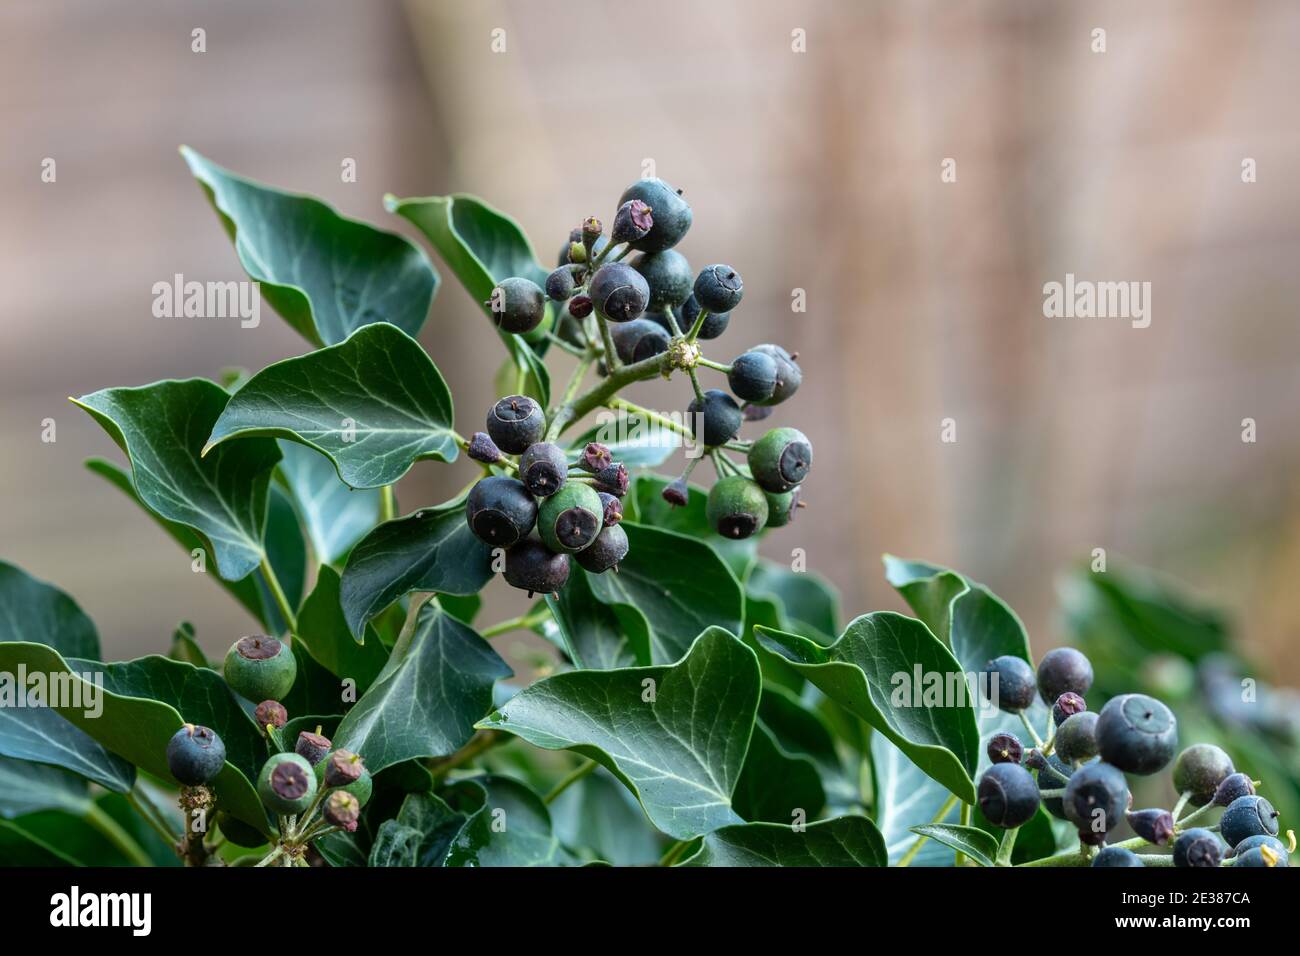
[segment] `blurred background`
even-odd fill
[[[1060,576],[1104,547],[1109,559],[1159,568],[1227,617],[1239,646],[1273,684],[1300,683],[1300,315],[1300,121],[1300,7],[1292,2],[794,2],[666,0],[647,6],[594,0],[136,1],[8,0],[0,9],[0,210],[4,282],[0,347],[0,556],[71,592],[98,624],[109,659],[164,650],[177,621],[194,621],[201,645],[215,654],[252,625],[130,501],[81,466],[89,455],[122,455],[65,396],[242,366],[255,369],[308,348],[268,307],[255,330],[231,321],[154,319],[151,286],[178,273],[199,281],[243,279],[233,248],[175,149],[185,142],[225,166],[276,186],[319,195],[347,215],[419,238],[382,207],[381,195],[477,194],[520,220],[546,265],[583,215],[612,216],[619,194],[650,162],[693,203],[696,223],[681,249],[696,265],[725,260],[746,276],[746,301],[709,355],[723,361],[764,340],[798,350],[806,383],[771,421],[803,428],[816,446],[818,466],[800,522],[763,544],[768,557],[785,561],[795,546],[840,589],[845,615],[901,606],[879,565],[884,551],[955,567],[988,584],[1022,615],[1038,653],[1070,636],[1061,613]],[[502,351],[468,296],[444,268],[444,283],[421,338],[453,387],[461,432],[479,427]],[[1079,279],[1152,282],[1152,323],[1043,317],[1043,283]],[[447,498],[473,474],[464,464],[420,463],[397,489],[404,510]],[[681,382],[643,386],[633,397],[656,408],[682,408],[688,386]],[[524,606],[502,590],[495,620]],[[41,182],[44,158],[56,159],[57,182]],[[57,442],[40,441],[44,418],[56,420]],[[1256,420],[1257,442],[1241,441],[1244,418]],[[357,182],[340,181],[346,158],[356,160]],[[194,29],[206,31],[206,53],[191,52]],[[1245,159],[1256,161],[1258,182],[1242,183]],[[941,442],[942,420],[953,419],[957,441]],[[956,182],[940,180],[944,160],[955,160]],[[805,291],[807,312],[791,311],[794,290]],[[504,30],[505,52],[492,52],[493,30]]]

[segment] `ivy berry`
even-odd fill
[[[739,406],[730,395],[719,389],[710,389],[705,391],[702,398],[696,397],[688,404],[687,415],[689,425],[707,448],[721,445],[735,437],[742,423],[742,413]],[[782,492],[789,488],[777,488]]]
[[[487,433],[498,448],[510,454],[520,454],[541,440],[545,427],[545,415],[540,405],[531,397],[520,395],[511,395],[501,399],[489,410],[486,421]]]
[[[1238,798],[1224,811],[1220,821],[1220,829],[1225,841],[1234,847],[1245,839],[1255,836],[1276,836],[1279,830],[1278,813],[1270,802],[1262,796],[1249,795]]]
[[[1091,866],[1105,868],[1121,868],[1144,867],[1145,865],[1139,856],[1127,848],[1115,846],[1106,846],[1101,849],[1093,859]]]
[[[253,635],[241,638],[232,645],[225,658],[223,672],[226,682],[237,693],[250,700],[282,700],[294,685],[297,673],[296,659],[289,645],[274,637]]]
[[[632,184],[624,191],[619,200],[620,206],[636,199],[648,206],[652,217],[652,224],[645,234],[631,243],[633,249],[643,252],[659,252],[677,245],[684,237],[692,225],[693,213],[690,206],[682,197],[680,192],[661,179],[655,178],[644,178]]]
[[[226,748],[219,735],[207,727],[186,723],[170,739],[166,748],[166,756],[169,772],[183,785],[196,786],[208,783],[220,772],[225,762]]]
[[[1058,697],[1056,701],[1052,706],[1053,721],[1055,726],[1059,727],[1070,716],[1083,712],[1087,710],[1086,702],[1082,696],[1072,692],[1066,692]]]
[[[306,760],[313,768],[329,754],[332,744],[330,740],[319,733],[319,726],[316,732],[302,731],[295,744],[295,752]]]
[[[368,803],[373,791],[373,782],[371,774],[359,755],[345,749],[334,750],[325,760],[315,766],[314,772],[318,785],[330,788],[336,788],[355,797],[362,807]]]
[[[669,334],[657,323],[645,318],[641,318],[615,326],[611,331],[611,335],[617,355],[624,363],[629,364],[644,360],[667,351],[670,343]]]
[[[523,453],[519,461],[519,477],[528,492],[537,497],[544,498],[557,492],[567,482],[568,460],[565,451],[556,444],[547,442],[539,442],[529,446]]]
[[[610,235],[611,240],[616,243],[632,243],[645,237],[654,225],[653,211],[648,204],[638,199],[632,199],[621,204],[615,214]]]
[[[692,293],[693,274],[688,261],[677,251],[670,249],[655,253],[642,253],[629,260],[629,265],[645,279],[650,292],[646,309],[652,313],[661,314],[666,309],[678,309]]]
[[[627,555],[630,546],[626,532],[619,524],[610,524],[602,529],[590,545],[575,555],[577,562],[587,571],[598,574],[610,569],[617,571],[617,566]]]
[[[1020,826],[1029,821],[1038,810],[1040,799],[1038,787],[1029,772],[1018,764],[1002,762],[993,764],[981,777],[977,789],[977,797],[980,808],[989,822],[998,827],[1010,829]]]
[[[739,273],[730,266],[722,264],[707,265],[696,277],[693,288],[693,295],[699,306],[712,312],[725,313],[729,312],[739,305],[743,296],[743,282]]]
[[[1136,835],[1155,845],[1165,845],[1174,835],[1174,821],[1171,811],[1160,809],[1145,809],[1126,812],[1126,820]]]
[[[802,383],[802,372],[796,361],[797,353],[791,353],[780,346],[772,344],[760,344],[749,351],[765,355],[772,359],[776,367],[776,380],[772,394],[767,399],[751,402],[757,406],[774,406],[784,402],[793,396]]]
[[[1098,746],[1096,734],[1098,715],[1088,710],[1068,716],[1057,728],[1055,735],[1055,749],[1062,759],[1069,762],[1080,762],[1088,760],[1098,755]]]
[[[1192,828],[1181,834],[1175,842],[1173,850],[1173,861],[1175,866],[1183,868],[1196,867],[1218,867],[1222,859],[1223,851],[1222,843],[1214,833],[1205,828]]]
[[[991,762],[996,763],[1007,763],[1020,764],[1023,752],[1023,746],[1015,735],[1008,733],[997,733],[991,737],[986,747],[986,752]]]
[[[604,524],[604,506],[598,494],[591,486],[576,481],[568,482],[557,492],[544,500],[537,511],[537,528],[543,543],[553,552],[574,553],[588,547],[596,538]]]
[[[1085,655],[1073,648],[1063,647],[1050,650],[1040,661],[1037,674],[1037,681],[1040,695],[1044,703],[1050,706],[1064,693],[1073,693],[1083,697],[1091,686],[1093,678],[1092,666]]]
[[[765,490],[774,493],[784,493],[799,485],[806,477],[812,465],[813,455],[811,444],[802,432],[793,428],[783,427],[769,431],[751,446],[747,458],[753,479]]]
[[[1096,731],[1099,752],[1103,760],[1126,772],[1142,775],[1150,775],[1162,769],[1172,760],[1177,744],[1176,718],[1162,702],[1143,694],[1125,694],[1110,700],[1099,714]]]
[[[710,525],[718,534],[731,539],[748,538],[762,529],[768,521],[768,505],[766,496],[761,487],[754,482],[741,476],[728,476],[717,481],[710,490],[706,502],[706,516]]]
[[[469,527],[478,538],[490,546],[509,548],[528,535],[537,521],[539,505],[520,480],[496,475],[483,478],[475,484],[466,500],[466,516]]]
[[[1103,762],[1084,766],[1075,771],[1066,784],[1062,802],[1066,817],[1078,827],[1081,841],[1096,844],[1104,841],[1105,834],[1119,825],[1127,808],[1129,797],[1128,787],[1124,775],[1118,768]]]
[[[527,538],[508,550],[505,556],[504,577],[511,586],[528,592],[530,596],[535,593],[547,594],[560,590],[568,579],[570,567],[568,554],[552,552],[541,541],[534,538]]]
[[[988,675],[987,687],[989,699],[998,709],[1008,713],[1020,713],[1032,703],[1035,690],[1034,673],[1029,664],[1021,658],[1013,655],[1002,655],[988,662],[981,673]]]
[[[727,374],[729,387],[734,394],[743,401],[757,403],[764,402],[772,397],[776,389],[778,376],[778,367],[776,359],[768,353],[753,350],[743,353],[733,361]]]
[[[1255,788],[1254,783],[1248,775],[1240,772],[1235,772],[1226,777],[1217,787],[1213,796],[1213,802],[1216,806],[1227,807],[1240,797],[1255,794]]]
[[[800,487],[796,487],[786,492],[780,493],[765,492],[768,504],[769,515],[766,527],[773,528],[782,527],[792,522],[798,509],[803,507]]]
[[[1198,743],[1188,747],[1180,753],[1173,766],[1173,784],[1178,793],[1192,793],[1191,800],[1198,805],[1210,802],[1221,783],[1235,772],[1232,760],[1226,752],[1212,744]]]
[[[716,339],[725,332],[729,324],[730,312],[715,312],[711,311],[706,314],[696,338],[703,340]],[[692,293],[676,313],[679,328],[684,333],[690,332],[700,315],[701,306]]]
[[[257,788],[260,797],[267,808],[276,813],[286,815],[302,814],[311,804],[317,791],[317,781],[310,763],[297,753],[280,753],[272,756],[264,764],[258,779]]]
[[[490,310],[494,322],[502,331],[519,334],[531,332],[540,326],[545,316],[546,295],[535,282],[523,277],[512,277],[504,280],[494,288],[490,297],[484,304]]]
[[[597,313],[608,321],[618,323],[631,321],[644,313],[649,302],[650,290],[645,278],[629,265],[621,262],[607,262],[599,267],[591,279],[588,288],[588,293]]]

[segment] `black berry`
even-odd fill
[[[488,464],[496,464],[502,460],[502,453],[486,432],[475,432],[471,437],[467,450],[468,456],[473,460]]]
[[[486,425],[488,435],[500,450],[510,454],[520,454],[542,438],[545,427],[545,415],[540,405],[532,398],[522,395],[509,395],[497,401],[487,414]]]
[[[772,395],[767,399],[753,402],[755,405],[772,406],[782,403],[792,397],[802,383],[802,372],[795,359],[795,355],[788,352],[783,347],[771,344],[762,344],[755,347],[749,351],[767,355],[775,362],[777,370],[776,383]]]
[[[572,295],[575,288],[575,281],[574,270],[576,266],[565,265],[556,269],[549,274],[546,281],[545,290],[547,297],[557,302],[566,302]]]
[[[994,764],[981,776],[977,790],[977,797],[980,808],[989,822],[998,827],[1014,828],[1022,825],[1032,818],[1038,809],[1040,801],[1037,785],[1027,770],[1017,764],[1004,762]]]
[[[1192,828],[1180,835],[1174,844],[1173,859],[1175,867],[1218,867],[1222,859],[1223,847],[1217,836],[1209,830],[1202,828]]]
[[[1221,832],[1225,841],[1233,846],[1252,836],[1275,836],[1279,830],[1278,813],[1268,800],[1258,795],[1250,795],[1237,798],[1225,811],[1220,820]]]
[[[519,476],[526,489],[536,497],[546,497],[558,491],[566,482],[568,467],[567,457],[562,449],[554,443],[540,442],[529,446],[522,454],[519,461]]]
[[[1101,837],[1119,825],[1127,808],[1129,796],[1124,774],[1117,768],[1106,763],[1094,763],[1080,768],[1069,777],[1062,803],[1066,817],[1078,827],[1081,836]]]
[[[644,313],[649,300],[649,288],[644,277],[629,265],[621,262],[607,262],[599,267],[589,283],[588,292],[597,313],[609,321],[617,323],[631,321]]]
[[[1091,867],[1114,868],[1137,867],[1144,867],[1145,865],[1137,854],[1126,848],[1114,846],[1102,847],[1091,863]]]
[[[220,772],[225,762],[226,747],[220,737],[210,728],[186,723],[170,739],[166,748],[166,757],[170,773],[181,783],[188,786],[195,786],[208,783]]]
[[[616,352],[622,362],[629,364],[659,355],[668,350],[670,339],[668,333],[657,323],[644,318],[613,326],[611,333]]]
[[[593,442],[586,444],[578,459],[579,466],[584,470],[593,474],[598,473],[613,463],[612,453],[608,447],[600,443]]]
[[[693,216],[691,208],[674,188],[659,178],[645,178],[634,183],[625,190],[619,200],[620,206],[632,200],[640,200],[650,207],[652,218],[652,225],[646,234],[632,243],[634,249],[645,252],[658,252],[676,245],[685,235],[692,224]]]
[[[725,332],[730,320],[730,312],[711,312],[706,315],[697,337],[702,340],[716,339]],[[695,323],[701,311],[699,303],[692,294],[675,313],[678,325],[682,333],[688,333]]]
[[[727,313],[733,310],[741,301],[743,294],[743,282],[739,273],[730,266],[722,264],[716,264],[705,267],[696,277],[693,288],[693,295],[698,304],[711,312]]]
[[[683,304],[692,293],[693,275],[688,260],[678,252],[670,249],[661,252],[640,254],[629,260],[629,264],[644,277],[649,289],[648,311],[659,314],[665,309],[675,309]]]
[[[623,516],[622,502],[619,497],[607,492],[598,492],[598,496],[601,502],[603,511],[603,525],[606,527],[617,524],[622,520]]]
[[[596,490],[621,498],[626,495],[629,486],[630,476],[624,463],[616,462],[604,468],[594,476]]]
[[[621,526],[614,524],[604,528],[590,545],[575,555],[577,562],[586,570],[593,573],[602,573],[611,568],[616,568],[628,553],[629,545],[626,533]]]
[[[551,552],[540,540],[528,538],[506,552],[504,574],[506,581],[513,587],[532,593],[552,593],[560,589],[568,579],[570,567],[568,554]]]
[[[1191,792],[1194,804],[1204,804],[1212,800],[1220,784],[1235,771],[1232,760],[1226,752],[1212,744],[1198,743],[1188,747],[1179,754],[1173,768],[1173,782],[1177,793]]]
[[[704,392],[703,401],[696,396],[687,407],[688,424],[706,447],[714,447],[723,444],[736,436],[742,423],[741,409],[732,397],[720,389],[709,389]],[[784,488],[775,490],[788,490]]]
[[[747,351],[734,360],[728,373],[728,383],[732,391],[738,398],[748,402],[761,402],[770,399],[775,392],[778,375],[777,360],[768,353],[756,351]]]
[[[1240,797],[1255,794],[1255,787],[1253,782],[1247,774],[1236,772],[1225,778],[1218,786],[1213,796],[1213,801],[1216,806],[1227,807]]]
[[[1159,809],[1146,809],[1126,812],[1126,819],[1135,834],[1156,845],[1163,845],[1169,842],[1174,832],[1174,821],[1170,811]]]
[[[1086,711],[1087,707],[1086,702],[1082,696],[1072,692],[1066,692],[1058,697],[1052,707],[1053,719],[1056,726],[1060,726],[1069,716]]]
[[[1003,655],[988,662],[982,672],[987,675],[987,693],[990,700],[998,709],[1008,713],[1019,713],[1032,703],[1035,688],[1033,671],[1029,664],[1021,658],[1013,655]]]
[[[1099,752],[1103,760],[1126,772],[1147,775],[1157,772],[1170,762],[1177,746],[1177,729],[1175,717],[1164,704],[1148,695],[1128,694],[1111,699],[1102,710],[1097,721],[1096,733]]]
[[[1053,705],[1061,695],[1069,692],[1085,696],[1092,683],[1093,673],[1091,664],[1083,654],[1072,648],[1057,648],[1048,652],[1039,663],[1037,678],[1040,696],[1045,704]]]
[[[494,288],[491,296],[485,304],[490,310],[495,324],[504,331],[518,334],[530,332],[541,324],[545,316],[545,294],[537,284],[528,279],[520,277],[512,277],[504,280]]]
[[[536,501],[519,480],[503,476],[487,476],[475,484],[466,500],[466,519],[475,536],[491,546],[508,548],[529,534],[537,521],[538,509]]]
[[[1098,755],[1098,745],[1096,735],[1098,715],[1088,710],[1068,716],[1058,727],[1055,734],[1055,750],[1065,762],[1080,762],[1088,760]]]
[[[633,199],[621,204],[615,215],[611,232],[611,239],[616,243],[634,242],[646,236],[654,225],[653,211],[646,203],[638,199]]]
[[[1019,764],[1023,753],[1023,746],[1015,735],[1008,733],[998,733],[991,737],[986,747],[987,755],[992,763],[1012,763]]]

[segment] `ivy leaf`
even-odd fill
[[[379,323],[362,327],[342,343],[278,362],[255,374],[236,391],[212,427],[202,454],[210,455],[232,437],[269,436],[291,439],[318,450],[333,462],[341,479],[352,488],[375,488],[396,482],[419,460],[454,461],[459,453],[453,428],[452,397],[439,370],[417,342],[395,326]]]
[[[113,665],[77,659],[67,660],[46,645],[27,643],[0,643],[0,671],[16,672],[21,665],[30,673],[39,671],[63,680],[66,674],[73,692],[52,708],[111,752],[165,781],[173,780],[166,761],[166,744],[185,721],[209,726],[221,736],[227,748],[227,762],[212,783],[222,808],[264,833],[268,832],[266,815],[251,781],[265,759],[265,746],[250,718],[246,715],[221,677],[214,672],[155,655]],[[102,712],[91,717],[84,706],[70,706],[91,699],[102,701]],[[102,681],[102,692],[89,683]]]
[[[171,647],[167,656],[174,660],[192,664],[197,667],[208,667],[212,666],[196,640],[194,627],[191,622],[183,621],[176,629],[173,634]]]
[[[816,767],[825,793],[827,810],[836,815],[850,811],[857,812],[864,807],[864,799],[857,773],[848,773],[837,749],[833,733],[826,720],[786,687],[765,682],[759,710],[759,719],[783,751],[808,759]]]
[[[473,196],[456,195],[401,199],[387,194],[383,200],[388,211],[404,217],[421,230],[485,315],[492,290],[500,281],[513,276],[527,278],[544,288],[547,271],[538,262],[531,246],[518,224],[511,218]],[[522,337],[497,330],[525,384],[524,391],[546,408],[550,400],[549,374],[538,353]]]
[[[341,722],[334,738],[335,745],[364,755],[367,767],[373,774],[407,759],[446,756],[463,746],[474,733],[475,722],[491,709],[493,682],[510,677],[514,673],[481,636],[434,604],[420,607],[399,638],[388,661],[368,692],[361,697]]]
[[[368,323],[389,322],[414,336],[425,321],[440,278],[423,250],[403,237],[338,215],[330,206],[314,198],[289,193],[252,181],[222,168],[186,146],[180,151],[231,236],[241,263],[251,279],[259,283],[264,299],[297,331],[316,346],[337,344]]]
[[[950,570],[916,561],[906,561],[886,555],[885,559],[887,578],[937,637],[946,642],[967,673],[979,673],[988,661],[1003,655],[1017,656],[1032,663],[1027,633],[1019,619],[1005,603],[984,586]]]
[[[950,797],[949,791],[918,768],[904,753],[881,734],[872,734],[870,748],[873,783],[873,818],[885,842],[889,863],[894,866],[911,849],[917,838],[911,831],[912,826],[933,821]],[[950,848],[939,842],[927,841],[912,859],[911,866],[951,866],[955,860]],[[956,819],[960,811],[955,803],[939,822]]]
[[[361,490],[351,488],[341,480],[327,457],[306,446],[290,441],[279,441],[282,457],[279,472],[318,561],[327,565],[340,565],[354,545],[379,521],[381,492],[373,489]]]
[[[130,474],[115,463],[99,458],[86,459],[85,465],[87,469],[105,479],[139,506],[190,555],[196,548],[211,554],[211,547],[205,539],[188,526],[162,518],[145,504],[136,492]],[[260,574],[254,574],[237,581],[229,581],[218,575],[206,575],[215,581],[271,633],[282,634],[287,627],[270,592]]]
[[[370,857],[370,866],[395,865],[418,867],[435,867],[442,866],[453,841],[461,831],[469,817],[467,813],[454,809],[438,796],[431,793],[413,793],[406,796],[396,817],[381,824]],[[385,844],[401,848],[403,860],[400,864],[380,862],[377,858]],[[386,832],[395,827],[399,832],[391,836]]]
[[[510,732],[545,750],[569,749],[600,762],[634,793],[654,826],[677,839],[688,839],[740,820],[731,803],[750,741],[761,688],[759,669],[753,651],[724,629],[712,627],[702,633],[679,663],[668,666],[566,672],[543,679],[521,691],[477,726]]]
[[[761,720],[756,721],[754,731],[732,802],[735,809],[746,820],[787,824],[815,819],[826,804],[826,796],[816,764],[808,756],[787,751]]]
[[[357,643],[353,638],[343,614],[340,596],[340,578],[338,572],[328,565],[322,565],[319,569],[315,588],[304,602],[298,615],[295,644],[300,645],[323,667],[338,678],[355,680],[358,695],[364,695],[383,669],[388,659],[388,653],[374,629],[366,627],[364,643]]]
[[[674,507],[662,498],[662,491],[670,481],[661,476],[644,474],[637,477],[630,498],[633,504],[632,513],[625,516],[629,520],[686,535],[706,544],[722,557],[738,581],[743,581],[757,554],[758,541],[756,537],[738,540],[727,539],[716,533],[709,524],[705,512],[707,493],[697,486],[689,485],[687,505]]]
[[[998,849],[998,840],[990,834],[978,828],[956,824],[925,824],[912,827],[912,832],[920,836],[925,836],[966,855],[984,867],[994,867]]]
[[[680,659],[697,635],[711,626],[739,634],[743,613],[743,594],[734,575],[708,545],[682,534],[624,520],[622,524],[629,541],[629,552],[616,571],[589,577],[593,594],[603,603],[615,608],[634,645],[647,640],[654,663],[669,663]]]
[[[0,642],[26,641],[45,644],[65,655],[97,659],[100,655],[100,645],[96,627],[71,596],[53,585],[33,577],[15,565],[0,560]]]
[[[523,784],[504,776],[486,775],[459,782],[453,786],[454,805],[478,804],[449,846],[444,865],[448,867],[528,867],[561,865],[571,860],[553,833],[549,812],[540,798]]]
[[[364,624],[410,591],[428,591],[454,595],[476,594],[492,578],[491,549],[473,534],[466,523],[463,496],[436,507],[422,509],[410,515],[379,525],[356,545],[350,555],[341,579],[341,600],[345,617],[354,637],[360,638]]]
[[[266,526],[270,475],[281,454],[273,441],[259,439],[225,446],[203,457],[203,444],[226,404],[229,395],[211,380],[164,381],[138,388],[109,388],[72,401],[89,412],[127,454],[132,468],[133,486],[142,503],[161,518],[183,525],[210,542],[220,576],[231,582],[246,577],[266,556],[263,541]]]
[[[886,865],[883,839],[869,819],[859,816],[845,816],[809,824],[802,832],[785,825],[770,823],[755,823],[727,826],[705,836],[698,851],[682,862],[680,866],[747,867],[880,867]]]
[[[872,725],[906,753],[924,771],[968,803],[976,802],[972,775],[977,765],[979,733],[962,669],[951,653],[920,621],[890,612],[877,612],[855,618],[835,643],[826,648],[800,636],[756,626],[755,633],[763,646],[786,657],[800,673],[831,698]],[[925,681],[939,680],[942,700],[949,700],[955,674],[961,679],[960,701],[932,706],[925,703]],[[895,706],[894,695],[903,695],[907,706]],[[923,684],[916,687],[918,673]]]
[[[775,562],[760,559],[752,568],[745,584],[747,596],[760,600],[764,599],[774,601],[784,622],[781,629],[795,632],[824,644],[830,643],[839,629],[839,596],[831,584],[813,572],[795,572]]]
[[[574,563],[567,582],[560,591],[545,596],[546,605],[551,610],[554,626],[559,636],[558,644],[577,668],[604,670],[650,664],[650,652],[648,641],[638,646],[633,645],[634,637],[644,635],[644,631],[638,633],[624,630],[615,611],[595,598],[588,573]]]
[[[128,792],[134,784],[135,770],[130,764],[105,750],[97,741],[65,719],[57,712],[46,707],[17,708],[5,691],[6,680],[0,677],[0,756],[56,766],[71,771],[112,791]],[[26,694],[26,688],[16,687],[17,693]]]
[[[91,806],[86,783],[75,774],[62,768],[0,756],[0,818],[11,819],[46,810],[64,810],[79,816]]]
[[[604,861],[615,866],[636,866],[657,863],[662,853],[661,838],[644,825],[645,818],[635,798],[602,768],[563,791],[549,806],[553,829],[563,845],[580,852],[584,859]]]

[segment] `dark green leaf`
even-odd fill
[[[296,642],[304,647],[316,661],[338,678],[355,680],[358,696],[363,695],[375,681],[388,659],[388,654],[374,629],[367,626],[364,643],[358,644],[353,638],[343,614],[340,598],[340,579],[338,573],[329,565],[322,565],[319,569],[315,588],[303,604],[298,616]]]
[[[451,842],[444,865],[450,867],[527,867],[560,865],[571,861],[553,833],[549,813],[540,798],[523,784],[509,778],[489,775],[458,782],[454,787],[461,799],[452,801],[458,808],[481,802]],[[467,794],[472,789],[481,791],[481,796]]]
[[[990,834],[978,828],[956,824],[925,824],[912,827],[912,832],[929,838],[964,854],[982,866],[989,867],[994,866],[998,848],[998,840]]]
[[[0,643],[0,671],[16,672],[19,667],[84,682],[83,674],[103,682],[101,715],[89,718],[83,708],[60,704],[53,709],[116,755],[164,780],[172,781],[165,754],[168,741],[186,720],[214,728],[227,747],[227,763],[212,783],[222,808],[266,833],[266,814],[249,780],[255,776],[266,756],[263,741],[221,677],[214,672],[155,655],[124,663],[107,664],[75,659],[67,661],[48,646],[28,643]],[[93,692],[82,687],[82,701]],[[63,700],[76,703],[75,692]]]
[[[903,750],[924,771],[967,802],[975,802],[973,774],[977,764],[979,736],[973,706],[962,669],[951,653],[920,621],[890,612],[877,612],[855,618],[835,643],[826,648],[800,636],[758,627],[755,632],[763,646],[786,657],[800,673],[838,703],[865,720]]]
[[[657,862],[662,853],[659,836],[645,825],[645,817],[635,799],[628,790],[601,768],[565,790],[549,806],[554,831],[564,845],[579,852],[584,859],[604,861],[616,866],[648,865]]]
[[[31,813],[52,809],[65,810],[80,816],[90,805],[86,782],[72,772],[53,766],[0,756],[0,818],[11,819]]]
[[[776,601],[784,621],[782,629],[798,633],[824,644],[829,643],[839,631],[839,598],[834,588],[824,579],[812,572],[796,572],[774,562],[760,559],[752,568],[745,584],[747,595],[757,599],[765,598]]]
[[[14,565],[0,561],[0,642],[24,641],[45,644],[65,655],[96,659],[100,657],[99,639],[94,624],[69,595],[51,584],[38,580]]]
[[[606,670],[651,663],[648,643],[634,648],[632,644],[633,635],[623,629],[617,616],[611,608],[596,599],[588,573],[577,566],[575,562],[566,585],[558,592],[546,596],[545,601],[552,613],[559,645],[577,668]]]
[[[426,508],[378,526],[353,549],[341,579],[341,599],[346,620],[354,637],[361,636],[363,625],[408,592],[419,590],[458,595],[475,594],[492,578],[491,549],[471,532],[465,519],[463,496],[433,508]]]
[[[241,263],[252,280],[260,283],[262,295],[289,324],[316,346],[336,344],[367,323],[389,322],[414,336],[424,323],[438,284],[438,274],[422,250],[405,238],[338,215],[330,206],[314,198],[292,194],[249,180],[220,167],[185,146],[181,153],[218,213],[235,246]]]
[[[201,378],[182,381],[165,381],[138,388],[107,389],[73,400],[92,415],[127,454],[131,464],[135,491],[144,504],[161,517],[188,527],[210,541],[220,575],[230,581],[243,579],[264,559],[263,534],[266,527],[270,473],[281,456],[274,442],[262,439],[233,443],[202,456],[204,443],[226,404],[228,394],[216,384]]]
[[[603,603],[615,607],[634,647],[646,636],[654,663],[668,663],[679,660],[697,636],[708,627],[718,627],[737,634],[742,626],[743,596],[737,580],[709,545],[677,533],[624,520],[622,524],[629,541],[629,553],[616,570],[588,577],[595,597]]]
[[[886,865],[883,841],[870,820],[860,816],[846,816],[810,824],[800,832],[789,826],[771,823],[754,823],[724,827],[705,836],[699,850],[679,865],[686,866],[745,867],[880,867]]]
[[[757,720],[743,768],[732,799],[733,807],[746,820],[786,824],[801,823],[816,819],[827,801],[816,764],[810,757],[785,750],[761,720]]]
[[[433,604],[419,609],[417,621],[399,639],[385,667],[369,691],[357,701],[337,729],[335,745],[362,754],[371,773],[411,758],[446,756],[459,748],[473,735],[475,722],[491,709],[493,682],[512,676],[512,671],[480,635]]]
[[[738,581],[743,581],[757,554],[757,538],[734,540],[725,538],[713,531],[704,512],[708,493],[696,486],[689,486],[687,505],[674,507],[662,498],[662,491],[670,481],[658,475],[639,475],[628,498],[632,503],[631,513],[626,516],[628,520],[684,534],[706,544],[721,556]]]
[[[308,554],[304,537],[288,495],[282,488],[272,484],[270,489],[267,522],[265,534],[265,549],[271,565],[291,607],[297,607],[302,599],[306,584]]]
[[[391,324],[379,323],[362,327],[342,343],[268,366],[243,384],[230,399],[213,426],[203,454],[209,455],[235,437],[272,436],[300,442],[325,454],[335,464],[340,478],[352,488],[375,488],[398,481],[418,460],[433,459],[449,462],[457,457],[451,393],[436,366],[415,340]]]
[[[865,796],[860,792],[859,772],[848,773],[836,747],[833,732],[825,719],[786,687],[765,682],[759,710],[759,718],[783,750],[810,759],[817,768],[826,797],[828,811],[835,814],[863,809]]]
[[[544,287],[547,271],[537,261],[531,246],[516,222],[475,197],[463,195],[402,199],[387,195],[384,202],[388,210],[409,220],[422,231],[485,315],[492,290],[503,279],[516,276],[529,279]],[[524,393],[536,398],[545,408],[549,403],[549,374],[532,347],[519,336],[498,332],[524,382]]]
[[[710,628],[700,635],[681,662],[671,666],[566,672],[542,679],[520,692],[478,726],[510,732],[545,750],[570,749],[597,760],[633,791],[655,827],[678,839],[689,838],[740,820],[731,803],[752,732],[760,691],[760,677],[754,652],[721,628]]]
[[[934,821],[951,796],[947,788],[926,775],[897,747],[881,734],[872,734],[870,746],[873,778],[873,818],[884,839],[890,865],[897,864],[917,840],[910,827]],[[955,854],[940,842],[926,841],[912,860],[910,866],[952,866]],[[938,822],[956,821],[960,813],[955,802]]]
[[[318,561],[323,564],[336,565],[341,563],[355,544],[379,521],[381,492],[374,489],[365,490],[353,489],[343,482],[328,458],[309,447],[290,441],[280,441],[279,446],[283,455],[279,469]]]
[[[180,624],[173,634],[171,647],[168,655],[171,659],[191,664],[196,667],[210,667],[211,664],[195,639],[195,631],[193,626],[190,622],[186,621]]]

